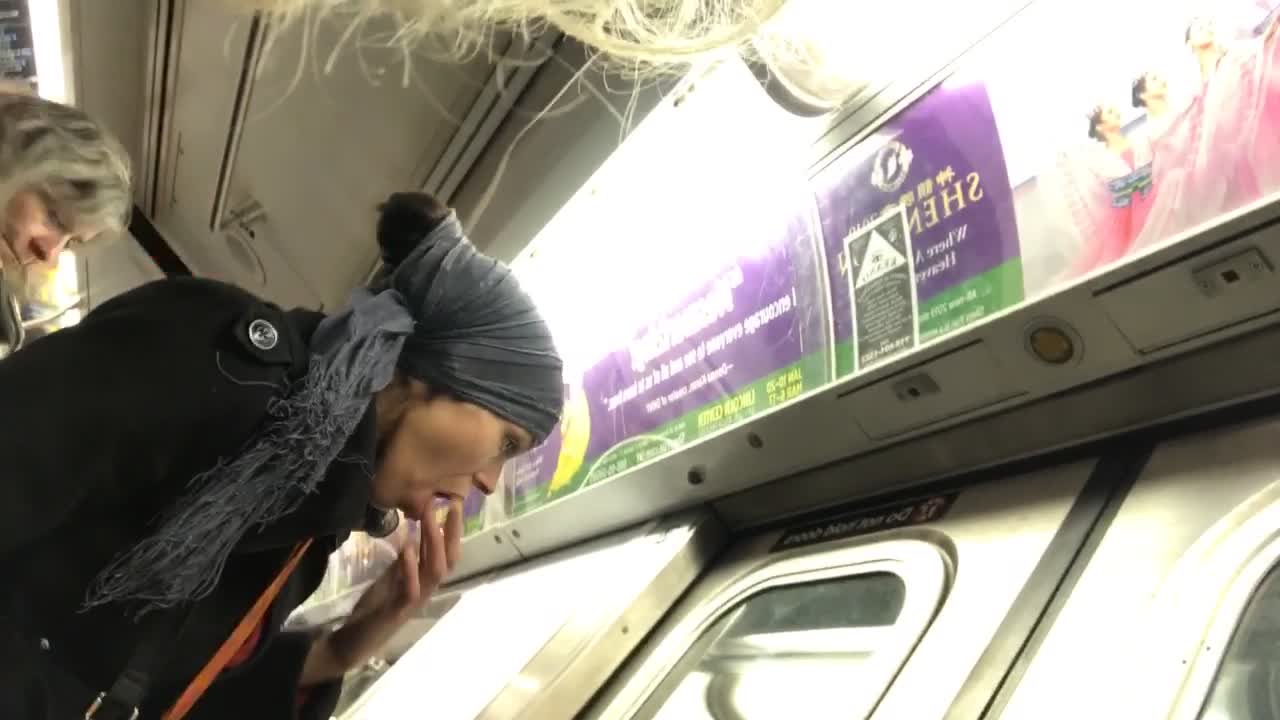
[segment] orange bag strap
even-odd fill
[[[162,716],[162,720],[181,720],[202,696],[260,624],[270,607],[308,549],[312,541],[306,540],[296,546],[288,560],[274,579],[244,616],[229,636],[195,677],[172,707]]]

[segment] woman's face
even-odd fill
[[[1205,18],[1200,18],[1193,21],[1190,25],[1187,32],[1187,43],[1191,48],[1196,49],[1212,47],[1216,44],[1216,29],[1212,20]]]
[[[485,409],[442,393],[428,393],[420,383],[411,381],[408,401],[394,425],[383,436],[378,464],[373,481],[373,502],[380,507],[401,509],[409,518],[420,519],[437,497],[461,502],[474,488],[486,494],[494,492],[502,466],[512,458],[530,449],[533,443],[530,433]]]
[[[97,230],[72,228],[65,219],[59,217],[48,205],[38,192],[24,191],[14,195],[5,209],[2,229],[4,242],[0,244],[0,265],[24,265],[52,262],[74,240],[87,240],[98,234]]]
[[[1158,74],[1150,73],[1145,76],[1142,97],[1144,104],[1149,105],[1154,102],[1164,99],[1168,93],[1168,87],[1166,82],[1163,77]]]
[[[1100,109],[1097,124],[1098,131],[1101,133],[1110,133],[1118,131],[1121,126],[1121,120],[1119,111],[1113,106],[1105,106]]]

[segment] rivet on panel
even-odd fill
[[[694,467],[689,470],[687,478],[689,484],[695,486],[703,484],[706,479],[706,470],[699,466],[698,467]]]

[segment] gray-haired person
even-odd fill
[[[132,205],[130,160],[124,147],[104,126],[79,109],[41,98],[9,82],[0,86],[0,235],[0,265],[9,266],[51,262],[68,246],[88,242],[104,234],[120,231],[126,226]]]

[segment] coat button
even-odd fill
[[[273,349],[277,346],[279,339],[279,335],[277,330],[272,324],[265,320],[258,319],[251,322],[248,328],[249,339],[254,346],[260,350],[265,351],[269,351]]]
[[[44,651],[48,651],[51,649],[51,645],[50,641],[46,638],[41,638],[39,642],[40,648]]]

